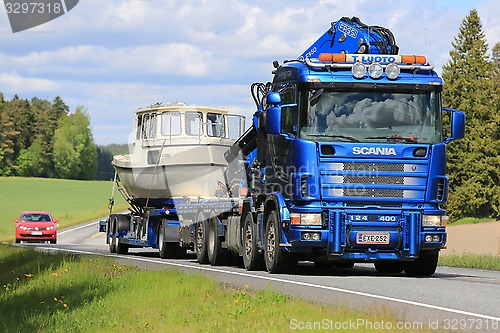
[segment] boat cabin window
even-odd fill
[[[208,136],[217,137],[225,137],[225,122],[224,115],[220,114],[211,113],[207,113],[207,132]]]
[[[202,113],[198,112],[186,112],[185,115],[185,126],[186,134],[188,135],[195,136],[199,136],[203,134],[202,123]]]
[[[244,130],[244,126],[245,118],[241,116],[237,115],[227,115],[228,129],[229,140],[230,139],[235,140],[239,138],[243,132]]]
[[[147,114],[143,116],[142,129],[142,139],[155,139],[157,134],[157,119],[156,114]]]
[[[181,133],[181,117],[180,112],[163,112],[161,118],[162,116],[162,121],[161,132],[163,136],[180,135]]]
[[[138,115],[137,117],[136,134],[136,138],[138,141],[141,137],[142,127],[142,115]]]

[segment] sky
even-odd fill
[[[346,16],[357,16],[366,24],[386,27],[392,31],[402,54],[423,54],[434,64],[438,73],[449,60],[449,52],[463,20],[472,9],[477,9],[490,50],[500,39],[500,0],[388,0],[384,1],[360,0],[343,1],[333,0],[251,0],[80,0],[76,7],[57,19],[28,30],[12,33],[6,9],[0,5],[0,90],[8,101],[16,95],[22,98],[36,97],[51,100],[60,95],[73,113],[78,106],[85,107],[90,117],[94,141],[99,145],[127,143],[132,127],[135,109],[159,102],[181,102],[191,105],[221,107],[246,116],[248,126],[255,107],[250,92],[251,83],[272,81],[273,60],[295,59],[329,28],[331,22]]]

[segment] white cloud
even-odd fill
[[[48,79],[23,77],[15,73],[4,73],[0,75],[0,84],[3,92],[10,91],[20,94],[27,92],[49,92],[56,91],[61,88],[59,84]]]

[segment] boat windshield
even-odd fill
[[[391,92],[367,90],[363,91],[337,91],[322,89],[312,89],[302,94],[302,104],[305,108],[301,115],[299,133],[300,138],[315,141],[377,142],[429,143],[442,142],[441,96],[439,92],[429,91]]]

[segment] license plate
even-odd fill
[[[36,232],[31,232],[31,235],[34,236],[41,236],[42,234],[42,232],[40,231],[34,231]]]
[[[359,244],[389,244],[390,242],[390,237],[389,233],[372,233],[369,232],[365,233],[358,233],[356,237],[356,243]]]

